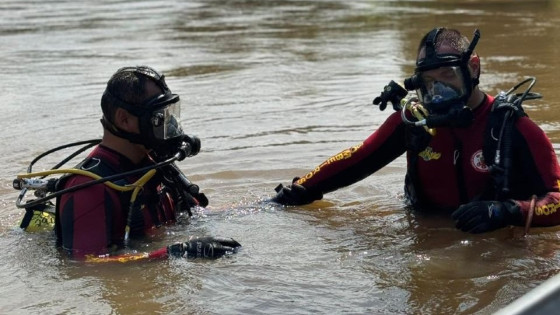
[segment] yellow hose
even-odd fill
[[[157,173],[156,169],[151,169],[141,176],[138,180],[131,184],[122,186],[113,183],[109,181],[103,182],[103,184],[115,190],[123,192],[133,190],[130,200],[130,205],[134,204],[139,193],[142,189],[145,184]],[[17,179],[29,178],[38,177],[45,177],[50,175],[59,174],[73,174],[85,176],[89,177],[95,180],[101,179],[102,177],[92,172],[87,171],[78,169],[56,169],[44,171],[31,173],[17,175]],[[125,230],[125,241],[127,241],[129,236],[130,231],[130,227],[128,221]],[[129,213],[129,217],[132,215]]]
[[[405,109],[410,111],[413,115],[418,121],[425,120],[429,114],[425,107],[420,103],[416,102],[407,102],[405,105]],[[434,128],[430,128],[424,125],[423,127],[430,135],[435,136],[436,134],[436,129]]]
[[[57,174],[73,174],[86,176],[91,178],[95,180],[103,178],[102,177],[94,173],[88,171],[77,169],[55,169],[57,170],[52,170],[30,173],[24,174],[20,174],[16,176],[17,179],[47,176]],[[120,191],[128,191],[141,187],[155,174],[156,170],[152,169],[145,174],[139,179],[134,183],[127,185],[121,186],[113,183],[109,181],[102,183],[113,189]]]

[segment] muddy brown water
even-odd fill
[[[416,46],[422,35],[437,25],[455,27],[470,37],[476,27],[483,34],[477,48],[482,60],[481,87],[493,95],[532,75],[539,79],[533,91],[544,94],[544,99],[526,103],[526,111],[547,133],[558,150],[560,141],[560,90],[558,84],[560,37],[560,6],[557,1],[327,1],[268,1],[246,0],[218,1],[100,1],[94,4],[63,0],[54,2],[32,1],[0,1],[0,87],[0,104],[4,116],[0,140],[0,312],[4,314],[279,314],[292,313],[447,314],[492,313],[559,272],[559,228],[533,229],[526,238],[518,227],[481,235],[468,235],[456,230],[448,219],[416,216],[405,211],[401,197],[405,165],[403,157],[364,181],[326,196],[324,200],[305,207],[283,209],[258,202],[273,195],[273,187],[311,169],[333,154],[364,140],[391,112],[381,111],[370,103],[389,80],[402,80],[412,72]],[[15,207],[16,192],[10,184],[35,156],[60,144],[101,137],[99,100],[108,78],[118,67],[147,64],[165,72],[171,90],[181,95],[183,129],[202,138],[201,154],[178,163],[181,168],[210,197],[210,207],[197,213],[189,225],[164,229],[160,238],[138,248],[145,251],[195,235],[216,235],[233,237],[245,246],[236,256],[215,261],[156,261],[133,264],[83,264],[64,259],[55,248],[51,233],[27,234],[17,228],[23,211]],[[46,158],[36,170],[49,168],[64,157],[63,153]]]

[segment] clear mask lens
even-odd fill
[[[181,102],[179,101],[157,110],[152,113],[151,121],[155,138],[161,140],[165,140],[177,137],[183,135],[183,131],[180,124],[180,112]]]
[[[421,74],[421,79],[422,85],[417,92],[421,101],[428,106],[432,105],[437,106],[440,104],[449,104],[462,99],[466,93],[466,89],[462,73],[460,67],[442,67],[435,69],[426,71]]]
[[[445,85],[444,83],[435,81],[432,85],[428,90],[424,98],[424,102],[426,103],[439,104],[451,100],[458,99],[461,97],[461,93],[454,89],[453,87]]]

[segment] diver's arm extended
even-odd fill
[[[67,251],[73,259],[91,262],[123,262],[148,259],[154,259],[171,257],[198,258],[217,258],[229,253],[235,252],[241,245],[234,239],[209,237],[192,237],[188,241],[171,245],[148,253],[134,253],[114,254],[114,248],[122,248],[124,229],[126,217],[126,212],[121,209],[118,192],[102,184],[97,184],[87,188],[63,195],[60,201],[59,210],[60,221],[57,227],[63,249]],[[65,183],[70,187],[92,179],[82,176],[74,176]]]
[[[399,112],[395,112],[371,135],[362,143],[336,154],[302,177],[296,178],[289,187],[277,186],[277,194],[271,201],[286,205],[306,204],[322,198],[322,194],[330,192],[357,182],[369,176],[395,159],[406,151],[405,142],[405,127]]]
[[[199,258],[206,259],[215,259],[227,255],[235,253],[242,245],[231,238],[207,237],[191,237],[187,242],[177,243],[150,252],[136,253],[129,253],[117,255],[85,255],[85,261],[93,263],[114,262],[118,262],[123,263],[132,261],[156,259],[181,258],[195,259]]]

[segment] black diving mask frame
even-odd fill
[[[472,78],[468,67],[470,58],[477,44],[480,37],[480,31],[476,29],[472,40],[467,50],[462,53],[437,53],[436,48],[436,42],[437,38],[443,30],[443,28],[436,28],[427,35],[425,42],[425,57],[417,60],[414,75],[404,81],[405,88],[410,91],[416,90],[419,100],[426,108],[430,114],[447,114],[453,110],[460,110],[466,105],[467,101],[471,94],[473,89],[478,83],[478,78]],[[446,84],[441,81],[437,82],[428,74],[436,69],[442,69],[436,71],[445,73],[457,82],[461,82],[456,85]]]
[[[143,66],[141,67],[128,67],[119,69],[117,72],[130,71],[147,77],[153,81],[162,89],[163,93],[155,96],[139,104],[132,104],[119,98],[107,88],[104,93],[104,97],[109,98],[113,104],[128,111],[133,115],[139,118],[139,124],[140,134],[135,134],[121,130],[115,126],[113,122],[108,119],[108,113],[105,113],[101,121],[105,128],[117,136],[127,139],[132,142],[144,145],[145,147],[156,151],[162,147],[166,147],[166,141],[181,139],[184,135],[180,122],[181,104],[179,95],[172,93],[165,82],[164,77],[152,68]]]

